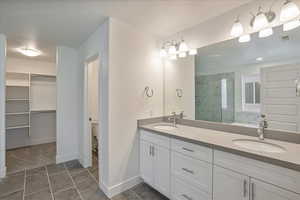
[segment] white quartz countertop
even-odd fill
[[[177,128],[172,130],[166,130],[154,128],[154,127],[159,124],[155,123],[155,124],[142,125],[138,127],[140,128],[153,131],[164,134],[169,136],[188,140],[192,142],[198,142],[217,147],[224,149],[231,150],[231,152],[243,153],[250,156],[273,164],[279,164],[285,167],[294,169],[300,172],[300,144],[285,142],[277,140],[265,139],[264,142],[273,143],[271,144],[279,145],[285,149],[286,151],[282,153],[272,153],[256,151],[251,150],[240,147],[234,144],[232,140],[241,139],[250,139],[259,140],[258,137],[254,137],[238,134],[207,129],[195,127],[181,125],[177,125]]]

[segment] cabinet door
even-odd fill
[[[156,189],[166,196],[169,197],[170,193],[170,150],[167,148],[161,146],[155,145],[153,153],[154,155],[154,185]]]
[[[250,200],[300,200],[300,195],[289,191],[285,190],[273,185],[265,183],[261,181],[254,179],[251,178],[250,193]]]
[[[216,200],[249,200],[249,177],[240,174],[220,167],[214,166],[213,183],[213,199]]]
[[[147,184],[153,185],[154,181],[153,161],[154,160],[152,154],[153,145],[151,143],[141,140],[140,143],[140,170],[141,176]]]

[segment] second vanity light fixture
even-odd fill
[[[253,15],[253,17],[250,22],[250,25],[256,33],[257,31],[259,36],[261,38],[270,37],[273,33],[273,29],[269,23],[273,22],[276,17],[276,13],[271,10],[271,9],[267,12],[263,12],[261,7],[260,6],[256,15]],[[290,0],[286,0],[282,6],[281,9],[279,17],[281,23],[282,21],[283,25],[283,31],[288,31],[296,28],[300,26],[300,21],[299,17],[300,15],[300,11],[298,7],[295,3]],[[239,42],[243,43],[245,42],[249,42],[251,39],[250,34],[244,32],[244,30],[243,26],[238,18],[234,23],[231,30],[231,36],[235,37],[239,37]]]
[[[160,57],[164,58],[168,58],[171,60],[175,60],[179,57],[180,58],[184,58],[188,56],[186,55],[195,55],[197,54],[197,50],[195,49],[190,49],[184,40],[183,39],[180,41],[176,41],[174,40],[165,42],[160,50]]]

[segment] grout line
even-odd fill
[[[50,191],[52,199],[53,200],[54,200],[54,196],[53,191],[51,184],[49,175],[48,170],[48,169],[45,165],[46,171],[46,173],[48,181]]]
[[[96,183],[98,186],[98,188],[100,188],[99,186],[100,182],[99,184],[97,180],[95,176],[94,178],[94,176],[87,168],[87,170],[89,174]],[[99,170],[98,168],[97,170]]]
[[[71,179],[72,182],[75,188],[78,193],[81,200],[85,200],[84,199],[81,194],[78,188],[77,187],[77,186],[74,181],[71,175],[71,174],[68,169],[66,165],[64,163],[64,165],[66,169],[67,173]]]
[[[26,182],[26,168],[24,171],[24,186],[23,195],[22,199],[25,200],[25,196]]]

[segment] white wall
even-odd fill
[[[77,50],[71,48],[65,47],[58,47],[57,50],[57,124],[57,151],[56,162],[62,162],[73,159],[79,159],[79,144],[78,139],[80,131],[80,115],[79,111],[81,106],[79,103],[80,93],[79,89],[81,86],[79,79],[81,74],[78,65],[78,54]]]
[[[98,88],[99,100],[98,104],[99,106],[99,132],[100,142],[99,149],[101,153],[99,165],[100,171],[100,181],[101,187],[104,191],[107,187],[108,181],[108,172],[109,168],[108,157],[108,106],[108,60],[109,24],[109,20],[107,20],[83,43],[79,49],[80,66],[79,68],[81,76],[80,77],[80,87],[78,88],[80,92],[80,126],[81,133],[79,137],[80,141],[80,160],[82,164],[86,167],[90,165],[91,161],[89,155],[91,152],[91,147],[90,138],[86,135],[84,133],[90,134],[88,126],[86,126],[88,122],[88,117],[87,113],[84,113],[84,107],[88,107],[84,97],[88,94],[84,92],[84,88],[86,85],[84,77],[85,69],[85,62],[90,58],[95,56],[99,56],[100,67],[99,70],[99,78],[100,84]]]
[[[155,38],[144,33],[140,30],[136,30],[135,28],[115,19],[110,19],[109,38],[109,150],[109,180],[108,185],[110,193],[114,194],[127,188],[130,187],[140,181],[139,176],[139,148],[137,126],[137,119],[157,116],[161,116],[163,111],[163,92],[162,88],[163,80],[162,72],[163,68],[159,56]],[[154,94],[152,98],[145,97],[143,89],[147,86],[154,89]]]
[[[51,75],[56,75],[56,63],[44,61],[40,61],[32,59],[23,59],[11,57],[8,57],[7,60],[7,72],[11,72],[28,73],[42,74]]]
[[[185,118],[193,120],[195,119],[195,79],[194,75],[195,65],[195,61],[194,56],[188,56],[188,57],[176,60],[178,61],[165,60],[164,65],[164,86],[165,88],[164,92],[165,96],[164,103],[165,107],[164,108],[164,115],[170,115],[170,113],[175,111],[177,114],[184,110]],[[182,89],[182,97],[180,98],[177,96],[176,89]]]
[[[6,62],[6,38],[5,36],[0,34],[0,178],[4,177],[6,173],[5,154],[5,106],[5,86]]]

